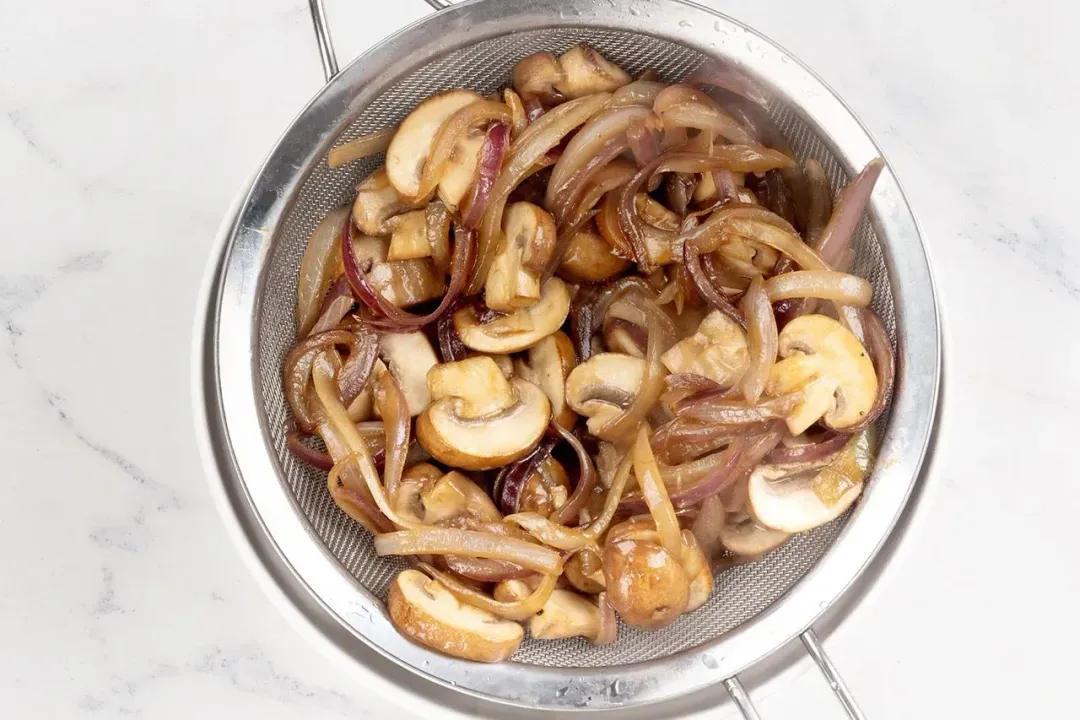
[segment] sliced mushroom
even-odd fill
[[[452,466],[470,470],[487,470],[512,462],[526,455],[540,440],[550,420],[550,402],[539,387],[519,378],[508,382],[491,358],[480,356],[453,363],[440,364],[429,373],[428,384],[433,403],[417,419],[416,434],[419,441],[439,461]]]
[[[600,611],[595,603],[571,591],[563,589],[555,589],[539,613],[530,620],[529,629],[531,637],[542,640],[559,639],[581,636],[590,639],[596,639],[600,629]]]
[[[706,559],[693,534],[690,530],[682,530],[683,552],[681,560],[683,569],[689,581],[689,592],[686,612],[691,612],[702,606],[711,595],[713,587],[713,577],[708,560]]]
[[[555,84],[565,80],[565,74],[556,57],[551,52],[538,52],[523,58],[516,63],[512,72],[512,85],[525,101],[537,99],[549,104],[553,104],[559,99],[559,95],[554,89]]]
[[[602,56],[599,52],[587,45],[581,44],[573,47],[558,58],[558,63],[565,77],[554,84],[554,88],[567,99],[572,99],[595,93],[613,91],[631,82],[631,77],[619,67]]]
[[[549,454],[543,458],[523,482],[518,498],[516,512],[536,512],[546,517],[564,504],[570,495],[570,483],[569,478],[562,464]]]
[[[478,131],[474,131],[466,134],[456,145],[441,176],[438,188],[438,196],[451,211],[457,211],[474,182],[479,161],[479,154],[485,140],[485,133]]]
[[[659,545],[639,540],[623,540],[605,545],[603,553],[603,566],[609,602],[627,624],[646,629],[662,628],[672,623],[687,609],[690,597],[690,583],[679,561]]]
[[[564,428],[571,429],[576,421],[576,415],[566,402],[565,395],[566,379],[576,365],[576,354],[573,343],[567,335],[561,331],[556,331],[533,346],[528,351],[527,359],[517,359],[516,370],[520,376],[539,386],[547,395],[552,406],[553,419]]]
[[[427,236],[426,214],[424,210],[414,210],[398,216],[395,220],[387,255],[387,259],[391,261],[418,259],[432,257],[432,248]]]
[[[425,524],[435,524],[447,519],[464,515],[468,515],[485,522],[500,523],[503,516],[495,506],[489,495],[474,482],[460,472],[450,471],[432,483],[427,483],[419,495],[425,511],[423,516]]]
[[[586,549],[572,556],[564,565],[564,576],[571,586],[581,592],[588,594],[598,594],[604,590],[606,582],[604,577],[602,561],[599,555],[591,549]]]
[[[566,401],[575,412],[588,418],[587,425],[589,431],[595,434],[609,422],[631,404],[643,380],[646,368],[645,360],[619,353],[599,353],[577,367],[569,374],[566,384]]]
[[[430,342],[423,333],[386,333],[379,336],[379,353],[387,368],[399,382],[411,416],[415,417],[425,410],[431,402],[431,395],[428,389],[428,372],[438,365],[438,359]]]
[[[528,202],[516,202],[507,208],[503,216],[504,235],[487,277],[485,287],[485,302],[492,310],[508,312],[531,305],[540,298],[540,274],[554,247],[556,236],[556,227],[552,216],[540,207]]]
[[[407,307],[440,297],[446,292],[446,279],[430,258],[411,260],[387,261],[387,239],[362,236],[353,238],[353,248],[359,264],[363,267],[370,262],[372,266],[366,276],[373,289],[386,299],[399,307]]]
[[[729,518],[721,530],[719,538],[724,547],[734,554],[746,557],[759,557],[779,547],[790,538],[790,534],[782,531],[773,529],[760,524],[751,516],[745,515],[738,518]]]
[[[739,325],[719,311],[713,311],[706,316],[693,336],[684,339],[665,352],[660,359],[671,373],[692,373],[708,377],[723,387],[730,387],[738,382],[748,367],[749,357],[746,334]]]
[[[385,167],[380,167],[357,186],[357,192],[352,211],[353,220],[359,230],[366,235],[379,236],[388,235],[392,230],[392,219],[404,212],[422,207],[422,203],[413,203],[403,198],[389,181]]]
[[[560,276],[572,282],[589,283],[605,281],[625,271],[630,265],[629,261],[615,255],[610,244],[591,226],[586,226],[573,234],[568,242],[564,256],[558,270]]]
[[[463,343],[471,349],[486,353],[507,354],[527,349],[560,328],[569,312],[570,298],[568,290],[562,280],[552,277],[542,286],[540,299],[532,305],[485,324],[479,323],[475,307],[466,307],[456,312],[453,317],[454,325]]]
[[[423,200],[415,197],[420,188],[422,174],[439,129],[457,110],[483,98],[472,90],[451,90],[428,98],[415,107],[399,126],[387,150],[386,157],[386,170],[389,181],[402,197],[412,200]]]
[[[865,348],[853,334],[836,320],[823,315],[802,315],[789,322],[779,334],[779,354],[783,359],[773,366],[766,389],[767,393],[777,396],[799,391],[803,397],[786,420],[791,435],[799,435],[821,418],[831,428],[842,429],[857,424],[873,406],[877,393],[878,383],[874,368]]]
[[[399,631],[422,645],[454,657],[481,662],[496,662],[506,659],[516,650],[525,634],[520,625],[461,602],[440,583],[417,570],[407,569],[398,574],[390,588],[387,604],[392,622]]]
[[[770,528],[788,533],[804,532],[832,521],[845,512],[861,494],[872,460],[867,433],[863,432],[854,438],[831,464],[817,472],[805,472],[791,477],[782,466],[760,466],[751,476],[749,484],[749,508],[758,522]]]

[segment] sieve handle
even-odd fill
[[[325,78],[328,83],[339,73],[339,68],[328,26],[324,4],[324,0],[309,0],[309,6],[320,56]],[[448,0],[424,0],[427,4],[437,11],[450,7],[453,3]]]
[[[850,691],[840,676],[835,666],[827,656],[814,630],[810,627],[800,637],[808,653],[828,680],[831,688],[836,694],[847,715],[850,720],[866,720]],[[725,680],[725,687],[745,720],[761,720],[747,692],[736,676]]]

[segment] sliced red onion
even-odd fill
[[[452,307],[464,289],[476,261],[476,232],[455,227],[455,239],[451,267],[451,278],[445,294],[437,307],[429,314],[420,316],[404,311],[390,303],[372,290],[356,261],[355,253],[351,251],[351,230],[344,246],[349,249],[344,253],[346,274],[354,290],[371,309],[381,313],[384,317],[364,317],[361,321],[374,329],[386,332],[412,332],[438,319]],[[374,307],[365,300],[365,295],[375,297]],[[366,288],[364,295],[358,288]]]
[[[756,103],[767,110],[769,101],[768,96],[762,85],[745,73],[729,64],[712,58],[694,71],[682,81],[686,84],[694,86],[715,87],[727,90]]]
[[[878,389],[874,404],[864,418],[856,425],[843,429],[843,433],[855,433],[869,427],[882,415],[891,397],[895,381],[895,357],[890,339],[879,316],[868,308],[862,308],[861,315],[866,347],[874,366],[878,381]]]
[[[453,308],[438,319],[437,324],[437,336],[442,362],[446,363],[459,361],[468,357],[470,353],[468,347],[464,345],[453,323]]]
[[[629,147],[639,167],[644,167],[653,161],[660,153],[661,133],[643,123],[631,123],[626,132],[626,136]]]
[[[722,294],[718,291],[702,267],[699,252],[691,243],[683,243],[683,263],[700,296],[712,308],[719,311],[745,329],[747,324],[742,313]]]
[[[553,449],[557,444],[557,440],[549,438],[542,442],[528,455],[524,458],[504,467],[499,473],[492,488],[492,496],[502,512],[507,515],[519,512],[519,503],[522,489],[530,476],[536,469],[551,453]]]
[[[571,495],[564,504],[555,511],[552,520],[565,526],[576,524],[581,510],[587,506],[596,485],[597,473],[591,458],[579,439],[575,435],[558,424],[554,422],[549,427],[574,449],[579,465],[579,476]]]
[[[487,207],[491,192],[504,160],[509,142],[509,125],[505,123],[494,123],[488,130],[484,143],[481,149],[478,164],[478,173],[470,194],[464,205],[465,209],[462,221],[463,227],[469,230],[476,229]]]
[[[288,353],[283,363],[283,382],[286,397],[298,426],[305,432],[314,432],[316,423],[308,407],[306,395],[311,377],[312,368],[317,357],[324,351],[337,345],[342,345],[350,348],[350,354],[358,350],[359,340],[353,333],[342,330],[333,330],[309,336],[295,345]]]
[[[861,219],[877,180],[884,167],[884,160],[879,157],[870,161],[867,165],[842,191],[833,213],[821,234],[815,247],[825,261],[834,267],[850,247],[854,233]]]
[[[295,428],[291,428],[286,431],[286,446],[295,457],[302,462],[325,472],[329,472],[334,464],[328,454],[311,447],[304,443],[304,437],[313,437],[309,435],[303,435]]]
[[[309,334],[315,334],[335,329],[356,305],[356,300],[352,292],[347,278],[343,275],[334,282],[327,294],[320,309],[318,317]]]
[[[842,450],[850,439],[849,435],[832,432],[828,432],[816,441],[791,446],[779,445],[766,455],[763,462],[770,464],[786,464],[818,461],[826,458]]]
[[[363,391],[374,368],[378,350],[378,339],[375,333],[361,326],[354,331],[359,343],[351,351],[349,355],[337,377],[342,403],[347,407]]]
[[[444,560],[448,569],[466,578],[480,582],[501,582],[506,580],[526,578],[535,574],[533,571],[511,562],[502,560],[485,559],[454,555],[446,555]]]

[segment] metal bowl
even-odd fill
[[[761,561],[719,575],[711,602],[664,631],[648,634],[623,627],[615,644],[597,649],[582,641],[527,642],[508,663],[484,666],[445,657],[410,642],[392,627],[381,599],[399,563],[375,557],[369,538],[331,503],[319,474],[298,464],[284,448],[284,428],[288,414],[280,383],[280,363],[295,335],[292,313],[299,262],[308,233],[328,210],[349,198],[356,181],[378,165],[374,160],[331,171],[324,160],[331,145],[398,122],[422,97],[460,85],[486,93],[506,84],[514,59],[541,49],[559,51],[584,40],[633,73],[655,67],[666,80],[677,80],[710,56],[733,61],[772,90],[772,114],[800,158],[817,157],[836,189],[880,151],[853,113],[821,80],[787,52],[743,25],[702,7],[677,0],[471,0],[423,19],[367,51],[325,86],[290,126],[257,174],[210,272],[203,315],[196,333],[196,399],[211,478],[228,514],[271,577],[312,624],[339,637],[360,664],[366,661],[355,649],[366,645],[396,663],[445,686],[486,699],[528,708],[606,709],[666,701],[732,678],[802,633],[855,581],[887,538],[916,483],[933,426],[940,369],[939,315],[927,257],[915,218],[894,175],[886,168],[876,187],[868,216],[856,238],[856,271],[874,283],[876,309],[896,343],[898,372],[895,396],[883,425],[879,459],[860,503],[840,520],[799,538]]]

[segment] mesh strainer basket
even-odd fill
[[[526,641],[509,662],[491,666],[450,659],[411,643],[392,628],[381,601],[400,562],[376,557],[369,536],[329,500],[323,475],[299,463],[286,451],[284,433],[289,414],[280,381],[282,359],[295,338],[294,307],[298,270],[307,237],[326,212],[352,198],[355,184],[382,161],[377,157],[332,171],[324,160],[331,145],[398,123],[417,102],[436,92],[464,86],[485,94],[506,86],[515,60],[540,49],[557,53],[585,41],[632,74],[655,68],[667,82],[678,80],[712,55],[739,65],[770,89],[772,115],[801,161],[812,156],[822,163],[835,190],[880,151],[852,113],[819,79],[779,47],[744,26],[700,6],[673,0],[474,0],[441,10],[377,45],[338,74],[319,0],[310,1],[329,83],[299,115],[256,176],[213,269],[196,368],[200,415],[206,418],[212,467],[232,505],[244,508],[242,527],[285,572],[323,622],[349,633],[392,660],[432,680],[487,699],[529,708],[602,710],[658,702],[723,682],[749,718],[755,715],[735,676],[801,634],[812,655],[831,673],[810,626],[860,574],[887,537],[916,482],[933,423],[940,367],[937,307],[925,252],[913,214],[888,168],[877,183],[869,215],[856,236],[856,272],[873,282],[875,306],[897,346],[897,391],[882,428],[879,461],[860,503],[843,518],[795,539],[760,561],[719,574],[709,604],[658,633],[622,627],[615,644],[597,648],[582,640]],[[832,679],[853,718],[858,712],[837,677]]]

